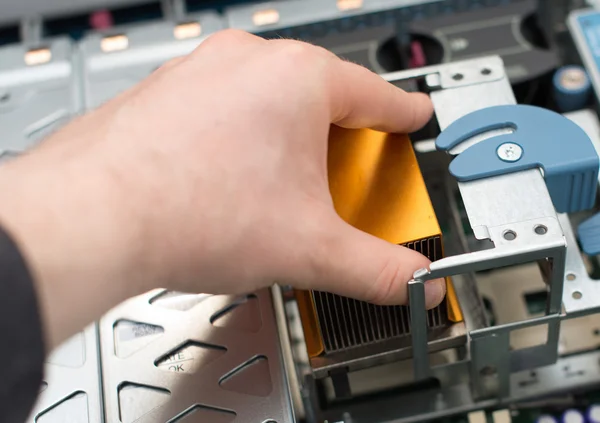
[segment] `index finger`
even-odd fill
[[[328,68],[328,79],[331,119],[332,123],[347,128],[370,128],[387,132],[397,132],[404,133],[416,131],[425,125],[431,118],[433,111],[433,106],[428,96],[422,93],[409,93],[391,84],[381,77],[362,66],[339,59],[330,60]]]

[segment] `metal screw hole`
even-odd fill
[[[539,235],[544,235],[546,234],[548,230],[546,226],[542,225],[536,225],[534,229],[535,233]]]
[[[488,68],[484,68],[481,70],[481,74],[484,75],[490,75],[492,72],[492,70]]]
[[[459,73],[457,73],[453,75],[452,78],[453,79],[456,81],[459,81],[463,79],[464,78],[463,74]]]
[[[566,275],[566,279],[569,281],[574,281],[576,279],[576,275],[572,273],[570,273]]]
[[[572,297],[576,300],[578,300],[582,298],[582,293],[580,291],[576,291],[572,293]]]
[[[517,235],[515,231],[511,230],[508,230],[504,232],[503,236],[505,240],[510,241],[516,239]]]

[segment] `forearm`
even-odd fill
[[[137,224],[130,219],[126,201],[119,197],[121,190],[115,188],[120,182],[112,180],[110,169],[100,172],[87,170],[85,157],[95,152],[73,155],[62,146],[59,139],[50,139],[47,145],[31,154],[0,167],[0,196],[5,199],[0,205],[0,224],[10,232],[26,259],[35,282],[44,323],[47,346],[52,348],[123,300],[143,291],[143,268],[135,269],[135,246],[140,244],[136,230]],[[95,142],[99,141],[88,138],[89,145],[80,148],[92,150]],[[59,133],[55,137],[72,136],[73,129],[69,128],[65,133]]]

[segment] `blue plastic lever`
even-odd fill
[[[592,208],[595,202],[600,162],[597,152],[587,134],[576,124],[564,116],[546,109],[524,105],[506,105],[486,108],[471,113],[455,121],[440,134],[436,141],[437,150],[448,151],[475,136],[495,130],[510,128],[512,132],[491,137],[471,146],[454,158],[449,167],[450,172],[458,181],[465,182],[535,168],[542,168],[548,190],[557,211],[561,213],[581,211]],[[514,161],[506,161],[497,154],[498,148],[506,143],[515,144],[523,150],[519,159]]]
[[[600,214],[595,214],[595,215],[582,222],[577,229],[577,233],[582,251],[586,254],[592,256],[600,254]]]

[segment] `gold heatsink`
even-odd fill
[[[406,246],[423,254],[433,261],[443,257],[442,234],[409,137],[405,135],[389,134],[368,129],[350,130],[332,126],[330,133],[328,159],[329,185],[336,211],[345,221],[357,228],[392,243]],[[408,306],[379,306],[329,293],[314,291],[295,291],[309,355],[312,358],[410,335],[410,322]],[[462,315],[451,281],[447,279],[447,298],[440,306],[428,311],[428,325],[431,330],[462,320]]]

